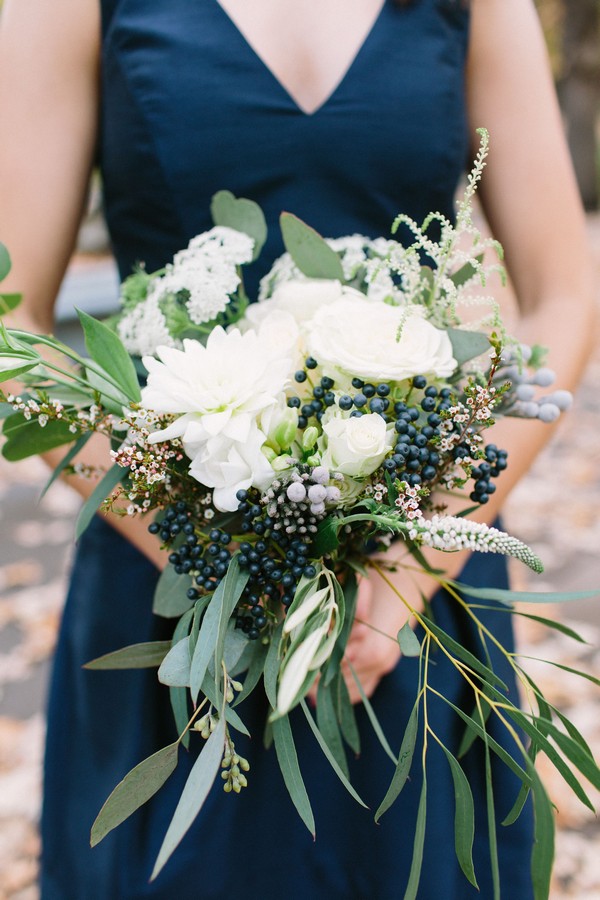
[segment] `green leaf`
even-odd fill
[[[326,242],[316,231],[292,214],[285,212],[280,215],[280,225],[284,244],[298,269],[309,278],[330,279],[336,279],[343,282],[344,278],[343,268],[337,253],[330,248]]]
[[[222,190],[213,195],[210,208],[212,217],[215,225],[226,226],[249,235],[255,242],[252,260],[257,259],[267,238],[267,224],[263,213],[259,205],[253,201],[246,198],[236,198],[230,191]]]
[[[543,785],[533,766],[530,765],[530,771],[534,801],[534,843],[531,858],[531,871],[535,900],[548,900],[550,893],[550,885],[551,875],[554,858],[554,817],[552,807]]]
[[[22,300],[22,294],[18,293],[4,293],[0,295],[0,317],[12,311],[18,307]]]
[[[116,333],[107,326],[81,310],[76,310],[84,332],[85,344],[90,357],[113,379],[131,402],[139,402],[141,396],[140,389],[134,365],[128,353]]]
[[[592,756],[576,740],[560,731],[553,723],[548,725],[548,732],[557,745],[584,776],[597,790],[600,790],[600,769]]]
[[[524,784],[522,784],[513,806],[501,824],[506,827],[512,825],[519,817],[530,794],[530,787]],[[533,746],[530,749],[530,755],[533,760],[537,754],[537,748]]]
[[[171,687],[189,687],[190,683],[190,677],[191,661],[189,649],[189,641],[188,637],[184,635],[174,644],[170,645],[170,650],[162,662],[158,672],[158,680],[162,683]]]
[[[464,756],[478,735],[468,725],[463,735],[457,754],[458,758]],[[472,715],[474,716],[480,712],[482,716],[484,725],[486,723],[491,712],[491,706],[483,698],[479,698],[479,707],[476,705]]]
[[[100,396],[100,404],[110,412],[122,418],[123,414],[123,407],[128,407],[130,401],[126,394],[105,378],[101,376],[91,368],[86,368],[85,373],[87,380],[91,386]]]
[[[215,598],[220,594],[219,603],[220,601],[219,617],[214,657],[215,663],[215,676],[220,678],[221,674],[220,668],[224,653],[225,641],[229,623],[234,610],[249,579],[249,572],[241,569],[239,563],[239,555],[237,552],[230,561],[225,577],[220,583],[215,593]]]
[[[427,782],[425,772],[423,770],[423,780],[415,828],[415,833],[413,847],[413,853],[409,878],[404,896],[404,900],[416,900],[418,894],[418,890],[422,865],[426,823],[426,816]]]
[[[284,624],[282,621],[272,633],[271,640],[268,649],[264,667],[264,684],[267,697],[272,708],[275,709],[277,705],[277,683],[280,665],[279,654],[279,647]]]
[[[34,416],[29,421],[20,413],[15,413],[4,420],[3,433],[6,439],[2,447],[2,454],[8,461],[17,461],[46,452],[59,446],[72,443],[75,435],[69,430],[69,424],[62,419],[51,420],[42,428]]]
[[[365,692],[358,676],[352,664],[348,662],[349,667],[359,692],[363,704],[375,733],[384,751],[396,767],[398,760],[391,749],[389,744],[370,701]]]
[[[187,593],[192,583],[189,575],[177,574],[173,566],[169,564],[163,569],[157,583],[154,595],[152,610],[154,614],[167,618],[179,617],[192,606],[193,601],[188,598]]]
[[[354,623],[358,592],[358,583],[354,571],[347,571],[343,587],[344,607],[344,619],[342,627],[333,650],[322,674],[325,683],[329,684],[339,671],[351,630]],[[337,578],[335,583],[339,585]]]
[[[92,435],[92,431],[82,435],[73,445],[64,457],[57,465],[42,491],[40,496],[40,500],[43,498],[49,489],[83,448]]]
[[[489,737],[483,728],[483,735],[485,747],[485,775],[488,834],[491,864],[493,887],[493,900],[500,900],[500,882],[497,839],[495,807],[491,762]]]
[[[471,598],[496,601],[507,604],[518,602],[537,603],[552,603],[596,598],[600,597],[600,589],[574,592],[528,592],[491,588],[477,588],[449,580],[448,584],[465,596]]]
[[[351,701],[345,679],[339,671],[332,685],[332,690],[335,690],[335,695],[338,719],[343,737],[346,742],[357,756],[360,754],[361,745],[354,706]]]
[[[460,866],[467,879],[474,886],[478,888],[473,865],[472,851],[474,836],[474,806],[472,794],[468,780],[456,757],[437,739],[449,763],[453,780],[455,797],[455,853]]]
[[[313,551],[316,558],[322,557],[333,552],[338,548],[339,544],[338,534],[340,526],[339,518],[333,515],[329,515],[319,523],[313,546]]]
[[[322,735],[342,771],[349,779],[349,770],[340,730],[336,715],[330,687],[321,679],[318,686],[316,711],[317,715],[317,724]]]
[[[6,247],[4,244],[0,243],[0,281],[6,278],[10,271],[12,265],[10,256]]]
[[[170,651],[171,641],[155,641],[130,645],[120,649],[101,656],[85,664],[83,668],[97,670],[120,669],[136,669],[158,667]]]
[[[225,707],[225,719],[227,723],[244,735],[250,738],[250,733],[237,713],[232,707],[226,704]],[[218,699],[214,679],[208,672],[202,684],[201,691],[215,708],[220,700],[221,702],[223,698]]]
[[[485,353],[490,350],[490,342],[486,334],[480,332],[468,331],[460,329],[448,328],[447,333],[452,345],[453,354],[458,366],[462,366],[464,363]]]
[[[412,763],[418,730],[418,721],[419,699],[417,699],[410,714],[404,734],[397,763],[396,769],[386,795],[375,813],[376,823],[390,807],[400,794],[407,780]]]
[[[318,743],[334,771],[346,789],[355,800],[365,808],[369,808],[362,800],[345,775],[334,758],[309,711],[304,698],[300,704],[311,729]]]
[[[589,673],[549,660],[541,659],[523,654],[516,654],[522,659],[529,659],[538,662],[542,662],[587,680],[597,686],[600,686],[600,679],[597,678]]]
[[[416,657],[420,655],[421,649],[421,645],[414,631],[407,621],[402,627],[398,633],[397,638],[402,654],[407,657]]]
[[[313,813],[300,770],[288,715],[272,721],[273,735],[276,753],[285,784],[298,813],[311,834],[315,837],[315,823]]]
[[[201,809],[219,770],[225,742],[225,720],[221,719],[207,741],[190,772],[157,858],[150,880],[154,880],[162,869],[192,824]]]
[[[472,262],[467,262],[451,275],[450,278],[456,287],[461,287],[474,277],[477,273],[477,269]],[[483,262],[484,254],[480,254],[475,258],[480,265]]]
[[[106,473],[96,486],[94,490],[84,503],[79,513],[76,524],[75,533],[76,540],[79,539],[92,520],[94,515],[101,504],[125,476],[128,470],[116,464],[114,464]]]
[[[170,701],[177,731],[181,735],[186,727],[190,717],[190,713],[188,701],[188,692],[187,688],[169,687]],[[171,644],[174,647],[180,640],[188,635],[194,611],[190,609],[180,619],[175,628],[172,639]],[[188,730],[181,740],[184,746],[189,749],[190,735]]]
[[[211,659],[215,658],[215,669],[220,679],[220,667],[228,622],[249,577],[249,573],[243,573],[235,556],[231,561],[226,575],[215,591],[209,603],[203,618],[192,659],[190,682],[192,698],[195,702],[201,687]]]
[[[121,782],[117,785],[104,804],[92,826],[90,842],[92,847],[96,846],[108,833],[120,824],[154,795],[167,780],[177,766],[178,741],[163,748],[143,761],[130,771]]]

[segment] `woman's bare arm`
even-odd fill
[[[98,110],[98,76],[100,37],[99,2],[89,0],[6,0],[0,19],[0,121],[3,135],[0,143],[0,239],[10,250],[14,267],[2,289],[23,293],[23,305],[13,314],[10,324],[39,332],[52,331],[54,301],[74,246],[85,202],[96,141]],[[111,523],[159,566],[164,565],[165,556],[143,519],[123,519],[110,515]],[[84,462],[100,468],[110,464],[107,442],[101,439],[87,443]],[[74,476],[68,480],[84,497],[90,493],[95,483]],[[58,450],[44,457],[53,466],[64,451]]]
[[[476,149],[478,126],[488,128],[492,147],[481,187],[481,197],[493,234],[505,247],[506,262],[521,314],[516,330],[522,341],[538,343],[548,348],[548,364],[557,374],[557,387],[569,389],[575,387],[588,358],[594,337],[595,321],[592,266],[587,243],[584,218],[564,136],[542,36],[532,0],[472,0],[471,40],[467,76],[469,118]],[[472,517],[490,523],[500,511],[509,492],[529,468],[554,430],[545,424],[509,418],[494,426],[493,441],[509,451],[509,468],[498,481],[495,495]],[[368,694],[372,692],[382,675],[393,667],[399,656],[397,645],[365,627],[358,628],[348,652]],[[363,609],[371,608],[366,617],[377,628],[394,637],[408,616],[389,586],[375,572],[362,587]],[[420,594],[433,595],[438,585],[424,573],[412,579],[400,573],[394,577],[397,585],[416,609],[420,606]],[[431,551],[428,555],[433,566],[445,568],[449,578],[457,576],[467,559],[466,553],[447,554]],[[351,678],[348,685],[354,701],[359,697]]]

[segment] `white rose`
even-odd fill
[[[333,366],[346,372],[374,382],[397,382],[423,373],[443,378],[451,375],[456,367],[450,340],[446,332],[435,327],[425,320],[419,311],[355,298],[344,297],[319,310],[309,324],[307,339],[308,350],[322,366]],[[401,326],[400,342],[395,338]]]
[[[290,314],[301,328],[309,322],[320,309],[344,297],[364,298],[360,292],[352,288],[342,285],[338,280],[330,279],[292,279],[279,285],[269,299],[250,306],[246,312],[246,317],[254,327],[261,322],[270,311],[277,310]]]
[[[370,474],[380,466],[392,445],[393,433],[387,428],[385,420],[379,414],[367,414],[359,417],[332,418],[324,424],[323,431],[327,440],[327,446],[322,456],[322,465],[348,476],[365,476]]]

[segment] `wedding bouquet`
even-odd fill
[[[412,234],[412,243],[352,236],[327,241],[290,213],[280,218],[286,252],[262,281],[258,303],[248,304],[241,269],[257,257],[267,235],[263,215],[255,203],[221,191],[212,201],[214,228],[194,238],[163,271],[151,274],[140,268],[122,285],[122,314],[106,325],[80,312],[89,358],[83,358],[53,338],[0,328],[1,377],[21,380],[23,392],[3,396],[3,456],[12,461],[62,445],[72,445],[52,476],[71,469],[96,478],[76,458],[93,432],[108,436],[114,465],[101,475],[77,522],[79,535],[99,507],[129,516],[155,512],[149,528],[169,551],[168,563],[158,582],[153,611],[174,620],[173,639],[121,648],[88,664],[90,668],[158,667],[158,680],[169,687],[179,738],[134,768],[109,796],[91,831],[94,845],[157,792],[176,767],[180,745],[204,741],[162,845],[152,877],[158,874],[196,816],[220,771],[225,792],[239,793],[251,777],[247,761],[236,752],[233,732],[248,733],[243,721],[244,700],[262,683],[271,708],[265,743],[273,742],[284,779],[297,810],[311,833],[316,829],[287,714],[300,705],[320,747],[348,791],[362,804],[348,777],[344,745],[358,753],[359,737],[341,664],[356,612],[357,578],[374,570],[393,588],[393,564],[384,555],[393,540],[402,540],[416,571],[429,571],[479,627],[481,659],[441,629],[428,606],[419,613],[396,588],[398,600],[421,626],[420,639],[407,623],[393,639],[404,655],[421,658],[416,698],[400,748],[391,748],[355,673],[362,700],[392,766],[389,789],[375,814],[378,819],[398,797],[409,775],[419,728],[439,742],[422,711],[432,690],[427,676],[434,650],[448,658],[473,693],[470,714],[442,696],[466,726],[460,754],[478,739],[518,775],[523,787],[506,822],[515,821],[532,791],[537,815],[532,867],[536,898],[547,897],[553,845],[553,811],[533,763],[543,750],[582,802],[591,805],[571,766],[600,788],[600,774],[587,745],[572,723],[550,705],[513,655],[503,651],[525,690],[524,711],[505,695],[501,678],[488,666],[487,644],[498,643],[463,595],[511,608],[515,599],[547,602],[575,595],[523,594],[461,586],[429,566],[421,547],[509,554],[539,573],[542,562],[518,539],[468,517],[495,492],[495,481],[507,465],[507,453],[483,437],[497,417],[511,415],[553,422],[570,403],[567,391],[542,392],[553,383],[540,349],[521,346],[506,334],[496,304],[480,291],[500,263],[488,264],[483,254],[499,245],[480,237],[472,222],[472,198],[486,162],[486,133],[454,225],[434,213],[420,226],[402,214],[393,225]],[[456,856],[467,879],[476,886],[472,857],[474,817],[470,786],[458,758],[442,745],[456,789]],[[413,867],[404,897],[416,897],[425,829],[426,783],[425,777],[414,842]],[[515,758],[491,738],[485,726],[489,716],[497,717],[514,738]],[[316,721],[304,699],[318,677]],[[460,515],[448,515],[448,500],[464,497]],[[3,294],[4,312],[16,307],[19,297]],[[460,317],[466,307],[479,314],[466,323]],[[57,353],[76,363],[65,368]],[[435,223],[439,239],[428,236]]]

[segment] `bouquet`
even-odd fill
[[[540,573],[542,562],[519,539],[469,518],[490,496],[507,462],[507,452],[485,439],[486,430],[502,415],[553,421],[570,405],[569,393],[555,389],[541,349],[524,347],[506,334],[496,303],[482,292],[491,273],[502,271],[500,246],[481,237],[472,222],[472,201],[487,155],[487,134],[482,131],[482,143],[454,224],[435,213],[421,225],[400,214],[393,226],[412,236],[409,241],[358,236],[326,240],[290,213],[280,217],[285,253],[261,282],[259,301],[250,305],[243,286],[242,268],[258,256],[267,232],[259,206],[223,190],[211,203],[215,228],[196,237],[160,272],[135,271],[122,285],[122,312],[107,324],[79,312],[89,358],[83,358],[54,338],[0,327],[1,377],[21,380],[23,391],[2,396],[4,456],[12,461],[62,445],[71,445],[52,477],[70,469],[99,479],[76,524],[79,535],[99,507],[127,516],[154,514],[149,529],[170,552],[154,598],[154,613],[174,619],[173,639],[121,648],[89,663],[90,668],[158,667],[158,680],[169,687],[179,738],[127,773],[101,809],[90,833],[93,846],[158,791],[176,767],[181,746],[202,745],[155,863],[154,878],[172,854],[219,776],[225,793],[240,793],[251,777],[247,761],[236,752],[234,732],[248,733],[243,721],[244,701],[253,690],[264,689],[271,709],[264,739],[274,747],[291,798],[310,832],[316,828],[295,748],[289,712],[300,705],[319,746],[350,793],[362,803],[348,777],[344,745],[357,752],[359,736],[341,664],[356,612],[358,579],[374,569],[393,588],[393,565],[384,554],[394,540],[402,540],[414,571],[428,571],[479,628],[481,658],[439,627],[429,607],[418,612],[396,588],[397,600],[421,626],[422,639],[406,624],[391,640],[420,661],[415,701],[400,748],[391,748],[355,673],[362,700],[391,764],[390,786],[374,816],[379,819],[399,796],[411,770],[417,734],[441,743],[427,720],[428,672],[436,653],[447,656],[473,694],[470,713],[448,702],[464,725],[461,755],[478,739],[516,773],[523,785],[506,822],[516,820],[532,791],[537,825],[531,866],[537,899],[548,896],[553,849],[553,810],[533,764],[543,750],[582,802],[592,806],[573,769],[600,788],[600,772],[576,727],[548,703],[513,653],[503,652],[525,690],[523,711],[504,694],[502,681],[489,665],[487,646],[498,642],[476,614],[491,601],[512,612],[514,601],[545,602],[576,596],[474,589],[448,580],[428,563],[422,547],[447,552],[463,549],[510,555]],[[477,885],[471,853],[474,831],[473,797],[459,758],[442,745],[456,789],[456,855],[467,880]],[[103,473],[88,472],[75,458],[94,432],[110,438],[113,466]],[[424,777],[407,898],[416,898],[424,837],[427,782]],[[514,738],[514,756],[493,740],[486,727],[489,716],[498,718]],[[316,720],[304,699],[318,677]],[[447,514],[449,498],[463,498],[459,516]],[[3,294],[4,311],[14,308],[20,298]],[[466,324],[460,317],[466,307],[476,314]],[[495,249],[493,265],[484,256]]]

